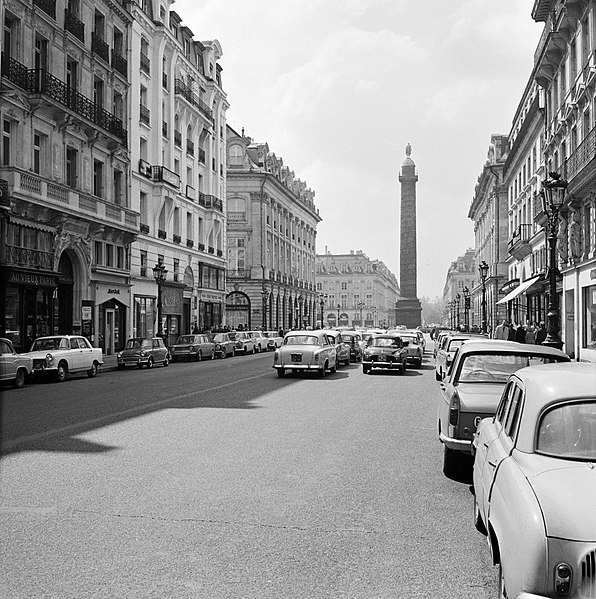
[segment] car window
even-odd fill
[[[1,340],[0,341],[0,354],[7,355],[9,355],[13,353],[11,350],[10,346],[5,341]]]
[[[80,338],[77,338],[79,342],[79,347],[82,349],[88,349],[93,347],[91,345],[87,338],[82,337],[78,337]]]
[[[284,345],[319,345],[319,340],[316,336],[302,335],[293,335],[287,336],[284,340]]]
[[[193,343],[193,336],[189,335],[184,335],[179,337],[177,342],[180,344],[186,344]]]
[[[154,339],[153,338],[152,343],[153,348],[157,348],[156,349],[161,347],[161,344],[159,339]]]
[[[523,393],[521,388],[516,384],[512,384],[511,399],[505,422],[504,428],[505,434],[514,439],[521,408],[521,402]]]
[[[58,349],[62,349],[67,350],[70,348],[70,344],[68,339],[64,338],[61,338],[59,344]]]
[[[466,340],[460,339],[454,339],[449,342],[447,350],[451,352],[454,351],[462,345]]]
[[[536,442],[536,452],[566,459],[596,460],[596,396],[586,400],[572,402],[556,405],[543,414],[538,424]]]
[[[77,338],[74,338],[70,340],[70,345],[71,349],[79,349],[80,347],[79,342]]]

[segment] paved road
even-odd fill
[[[3,456],[0,465],[0,598],[194,599],[199,598],[460,598],[485,599],[496,596],[496,571],[490,564],[485,539],[472,528],[472,497],[466,485],[445,479],[441,472],[441,449],[435,437],[434,408],[438,391],[429,358],[421,370],[409,370],[405,376],[386,374],[365,375],[354,364],[322,379],[311,377],[276,378],[271,353],[192,364],[177,363],[163,369],[104,372],[94,379],[74,378],[62,383],[40,383],[3,391]]]

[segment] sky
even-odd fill
[[[509,134],[516,109],[531,74],[534,54],[543,26],[530,18],[534,0],[332,0],[176,0],[172,6],[198,41],[218,40],[223,47],[222,82],[229,104],[227,124],[258,142],[263,142],[315,192],[315,203],[323,220],[317,227],[317,253],[345,253],[361,249],[369,258],[380,260],[399,278],[400,169],[406,157],[405,148],[410,142],[417,171],[417,211],[418,297],[441,297],[450,264],[474,245],[473,222],[467,217],[477,181],[486,160],[491,134]]]

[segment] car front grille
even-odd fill
[[[581,562],[581,579],[579,583],[579,596],[583,598],[590,599],[596,598],[596,550],[593,550],[586,554]]]
[[[46,367],[46,360],[44,359],[33,359],[33,369],[42,369]]]

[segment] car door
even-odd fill
[[[87,370],[90,369],[93,363],[93,349],[90,343],[86,338],[82,337],[78,337],[77,340],[79,345],[80,351],[80,357],[79,368]]]
[[[82,348],[80,347],[78,338],[74,337],[70,339],[70,349],[66,353],[70,371],[74,371],[79,370],[83,367],[83,363]]]
[[[0,380],[9,380],[13,378],[16,372],[16,366],[18,357],[7,342],[3,340],[0,340]]]

